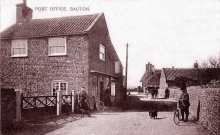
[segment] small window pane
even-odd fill
[[[101,60],[105,60],[105,47],[101,45],[100,46],[100,52],[98,53],[100,53],[99,57]]]
[[[65,54],[66,52],[66,43],[65,45],[66,39],[64,38],[57,38],[55,39],[49,39],[49,54]]]
[[[18,56],[22,56],[27,55],[27,41],[25,40],[16,40],[12,41],[12,47],[11,52],[12,50],[11,54],[12,52],[12,57],[13,55]]]
[[[53,82],[52,85],[53,83],[52,90],[52,94],[55,95],[55,94],[58,90],[62,91],[62,95],[63,94],[67,93],[67,82],[60,81],[62,82]]]
[[[61,88],[60,86],[61,90],[66,90],[66,83],[61,83]]]

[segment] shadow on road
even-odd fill
[[[199,122],[195,119],[192,118],[188,120],[188,122],[179,121],[181,122],[177,125],[180,126],[188,126],[197,125],[198,123]]]
[[[31,134],[38,135],[42,135],[56,130],[65,126],[66,123],[73,122],[82,119],[81,115],[73,114],[69,114],[71,115],[63,115],[51,117],[46,118],[42,119],[39,119],[34,121],[30,121],[25,123],[22,128],[16,129],[11,130],[13,131],[8,131],[11,133],[9,134],[23,135],[27,135]],[[95,117],[94,115],[93,117]]]
[[[116,113],[100,113],[98,114],[94,114],[97,115],[120,115]]]
[[[176,102],[174,102],[170,100],[162,99],[164,100],[158,100],[160,99],[156,100],[139,100],[144,97],[142,96],[137,96],[131,95],[133,96],[128,96],[126,101],[123,101],[122,106],[122,110],[127,111],[133,111],[131,110],[140,111],[154,111],[156,110],[160,112],[165,111],[171,112],[175,110],[176,108]]]

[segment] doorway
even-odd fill
[[[100,101],[104,102],[103,93],[104,95],[103,91],[104,93],[104,82],[102,81],[100,81]]]

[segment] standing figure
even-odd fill
[[[66,114],[69,115],[69,109],[71,104],[69,103],[71,103],[71,99],[67,96],[66,95],[64,101],[66,110]]]
[[[155,95],[155,90],[154,86],[151,90],[152,98],[152,99],[156,98],[154,97]]]
[[[159,87],[155,87],[155,99],[157,99],[158,95],[158,91]]]
[[[169,87],[166,87],[165,92],[165,98],[169,98],[170,92],[171,91],[167,88]]]
[[[182,121],[187,122],[188,121],[189,111],[190,102],[189,101],[189,94],[187,93],[187,89],[185,88],[181,88],[182,92],[178,102],[179,104],[179,108],[181,109]],[[186,119],[184,119],[184,113],[186,115]]]
[[[106,89],[105,90],[105,91],[104,100],[105,98],[104,102],[105,106],[110,106],[111,107],[112,106],[111,99],[111,91],[109,86],[108,84]]]

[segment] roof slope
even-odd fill
[[[197,77],[197,69],[193,69],[185,68],[187,69],[179,68],[180,69],[176,68],[164,68],[164,70],[166,77],[167,80],[172,81],[177,77],[187,77],[193,79],[195,79],[196,81]]]
[[[152,87],[159,87],[160,81],[160,80],[156,74],[155,74],[151,76],[147,81],[145,85],[145,86]]]
[[[156,74],[159,79],[161,75],[161,73],[162,70],[160,69],[156,69],[155,71],[155,75]]]
[[[39,37],[64,35],[68,35],[81,34],[86,33],[87,29],[91,27],[100,16],[102,13],[98,14],[95,14],[78,16],[62,17],[58,18],[40,19],[34,19],[22,24],[15,24],[5,30],[1,33],[1,38],[15,38],[34,37]]]
[[[145,71],[142,77],[141,76],[140,82],[146,82],[147,80],[148,79],[149,79],[148,75],[148,71]],[[163,70],[159,69],[156,69],[152,70],[153,74],[156,74],[159,79],[161,75],[161,71]]]

